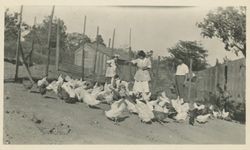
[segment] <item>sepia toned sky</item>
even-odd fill
[[[82,33],[83,29],[83,21],[85,14],[87,18],[86,34],[92,39],[94,39],[96,35],[96,29],[98,25],[100,28],[99,32],[103,37],[106,44],[108,43],[108,39],[112,37],[112,33],[114,28],[116,29],[116,34],[114,47],[128,47],[129,39],[129,29],[132,28],[132,50],[137,50],[141,49],[146,50],[154,50],[154,57],[168,55],[167,48],[172,47],[180,40],[194,40],[201,41],[203,45],[208,51],[208,55],[207,59],[209,64],[214,65],[217,57],[220,61],[226,56],[230,59],[237,59],[243,56],[236,57],[234,53],[225,51],[223,43],[218,39],[204,39],[200,34],[200,30],[196,25],[196,23],[202,21],[203,19],[210,10],[213,10],[217,7],[138,7],[120,7],[114,6],[110,7],[98,6],[55,6],[55,16],[63,19],[67,28],[67,32],[78,32]],[[41,23],[44,17],[50,15],[52,6],[24,6],[23,15],[23,21],[31,25],[33,24],[34,17],[37,16],[37,23]],[[10,11],[19,11],[20,7],[21,6],[9,7]]]

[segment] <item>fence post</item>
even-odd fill
[[[60,19],[58,19],[57,22],[57,35],[56,50],[56,70],[58,73],[59,69],[59,57],[60,51],[59,53],[60,49]]]
[[[96,49],[94,57],[94,66],[93,71],[95,78],[96,76],[96,63],[97,59],[98,45],[98,40],[99,30],[99,26],[97,26],[97,30],[96,41]]]
[[[35,37],[35,30],[36,22],[36,18],[35,16],[34,21],[32,28],[32,33],[33,31],[32,35],[32,38],[31,49],[27,57],[26,58],[27,62],[28,60],[28,67],[30,67],[30,65],[32,62],[32,55],[34,48],[34,46],[35,42],[34,44],[35,39],[34,41]]]
[[[22,18],[23,6],[21,6],[19,17],[18,30],[17,46],[16,49],[16,61],[15,76],[15,80],[16,82],[18,78],[18,74],[19,62],[19,54],[20,44],[21,32]]]
[[[113,31],[112,46],[112,52],[111,56],[115,55],[114,54],[114,46],[115,34],[115,27]]]
[[[159,70],[160,60],[160,56],[158,56],[157,65],[155,79],[153,80],[154,82],[153,81],[153,86],[152,89],[154,93],[156,91],[155,88],[156,85],[158,80],[159,74]]]
[[[84,38],[85,38],[86,24],[86,17],[85,15],[84,20],[83,34],[83,42],[82,56],[82,73],[81,77],[82,75],[82,80],[84,80],[84,68],[85,64],[84,66],[85,58],[85,51],[84,47],[85,43],[85,39]]]
[[[129,38],[129,61],[133,60],[132,59],[132,55],[131,57],[132,54],[131,43],[131,29],[130,27]],[[131,82],[132,78],[132,70],[131,63],[129,63],[129,79]]]
[[[190,101],[191,87],[191,83],[192,85],[191,80],[193,75],[192,72],[192,62],[193,62],[191,58],[190,61],[190,68],[189,66],[190,70],[189,75],[190,73],[188,84],[189,82],[188,86],[189,84],[188,89],[188,101]]]
[[[48,77],[49,66],[50,62],[50,52],[51,54],[50,46],[51,32],[52,28],[52,24],[54,12],[55,5],[54,7],[53,5],[52,10],[49,23],[48,39],[47,44],[48,44],[47,47],[48,49],[47,64],[45,72],[45,76]]]
[[[110,48],[111,42],[111,38],[109,38],[108,47],[109,48]]]

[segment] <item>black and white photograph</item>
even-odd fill
[[[161,145],[174,144],[179,145],[190,144],[194,145],[205,144],[211,145],[215,144],[242,145],[246,144],[246,26],[247,6],[241,5],[219,6],[163,5],[32,5],[4,5],[3,17],[4,22],[3,103],[3,145],[69,145],[73,144],[82,145]]]

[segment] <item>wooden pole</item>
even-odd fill
[[[191,80],[193,75],[192,72],[192,62],[193,62],[191,58],[190,60],[190,64],[189,69],[190,67],[189,75],[190,73],[189,77],[188,88],[188,101],[190,101],[191,91]]]
[[[131,29],[130,27],[129,36],[129,58],[130,62],[132,59],[132,55],[131,42]],[[129,79],[131,82],[132,78],[132,70],[131,63],[129,63]]]
[[[21,60],[22,61],[28,76],[28,77],[32,84],[34,84],[35,83],[33,79],[32,78],[31,73],[29,69],[26,61],[25,60],[25,59],[22,47],[21,42],[20,45],[18,46],[20,46]]]
[[[34,42],[35,36],[36,22],[36,16],[34,19],[34,23],[32,29],[33,32],[32,37],[32,41],[31,50],[28,57],[29,57],[28,68],[32,62],[32,54],[34,49],[34,45],[35,43]]]
[[[60,23],[61,25],[60,20],[59,18],[57,21],[57,35],[56,50],[56,70],[58,73],[59,69],[59,62],[60,48],[60,27],[61,27]]]
[[[154,80],[152,88],[153,92],[155,92],[155,88],[158,80],[159,74],[159,70],[160,60],[160,56],[158,56],[157,64],[156,73],[155,80],[154,78],[153,82]]]
[[[48,39],[47,43],[48,45],[47,44],[48,51],[48,55],[47,64],[45,72],[45,76],[48,77],[49,66],[50,62],[50,54],[51,52],[50,47],[51,33],[52,28],[52,24],[54,12],[55,5],[54,7],[53,5],[52,10],[49,23]]]
[[[114,47],[115,35],[115,27],[113,31],[112,46],[112,57],[114,54]]]
[[[99,30],[99,26],[97,26],[97,30],[96,41],[96,49],[94,59],[94,65],[93,72],[95,76],[96,70],[96,62],[97,58],[98,46],[98,40]]]
[[[19,80],[18,79],[18,75],[19,63],[19,54],[20,44],[21,32],[22,18],[23,6],[21,6],[19,16],[18,31],[17,43],[16,52],[16,61],[15,76],[15,81]]]
[[[85,40],[86,23],[86,19],[87,19],[85,15],[84,20],[83,35],[83,43],[82,48],[83,46],[82,53],[82,73],[81,77],[82,75],[82,80],[84,80],[84,73],[85,75],[84,70],[84,68],[85,64],[84,66],[85,58],[85,51],[84,46],[86,41]]]
[[[108,47],[109,48],[110,48],[111,42],[111,38],[109,38]]]

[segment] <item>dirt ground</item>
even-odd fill
[[[176,123],[171,120],[164,126],[158,123],[148,124],[142,124],[137,116],[124,113],[125,119],[116,126],[113,122],[107,119],[104,114],[104,110],[108,110],[109,106],[105,104],[98,105],[99,109],[88,108],[84,103],[68,104],[58,99],[53,93],[49,93],[43,96],[36,92],[33,88],[30,93],[22,84],[9,82],[4,82],[4,134],[4,144],[245,144],[245,125],[237,123],[220,120],[209,120],[209,122],[205,124],[195,124],[193,127],[186,122],[182,123]],[[13,65],[5,64],[5,79],[8,78],[13,77]],[[20,73],[21,75],[24,71],[22,69]]]

